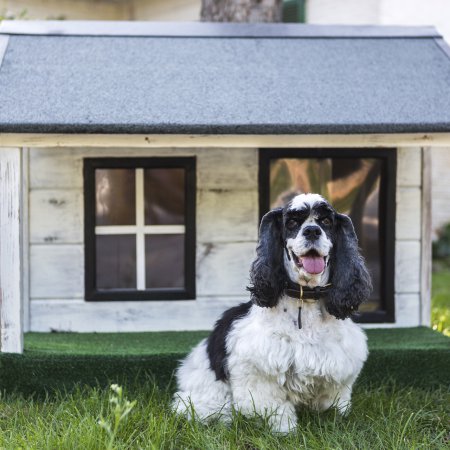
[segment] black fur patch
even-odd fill
[[[246,315],[249,311],[252,305],[252,302],[247,302],[231,308],[224,312],[221,318],[217,321],[213,330],[208,339],[207,346],[207,352],[210,363],[210,367],[215,373],[217,380],[225,381],[227,378],[226,359],[227,361],[226,340],[227,336],[233,323]]]
[[[348,216],[340,214],[336,214],[336,218],[334,230],[333,248],[331,255],[331,273],[330,278],[331,288],[327,299],[326,308],[329,313],[339,319],[344,319],[353,315],[357,310],[360,304],[368,299],[372,291],[372,285],[370,276],[358,248],[358,240],[351,220]]]
[[[250,285],[246,288],[251,294],[252,301],[257,305],[263,307],[273,307],[277,305],[278,301],[284,290],[287,277],[283,262],[283,258],[285,246],[282,231],[283,226],[282,221],[283,208],[278,208],[268,212],[263,218],[260,225],[259,240],[256,251],[256,259],[253,261],[250,272]]]

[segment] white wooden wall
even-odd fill
[[[431,156],[432,160],[432,200],[433,204],[432,217],[432,223],[434,235],[433,238],[438,238],[437,231],[450,221],[450,184],[449,180],[450,160],[450,147],[443,147],[441,148],[433,148]]]
[[[421,324],[421,288],[420,284],[421,276],[421,253],[422,217],[421,213],[422,209],[421,201],[422,195],[422,149],[418,147],[398,148],[397,172],[396,219],[396,246],[395,251],[396,255],[395,264],[396,269],[395,280],[396,326],[416,326]]]
[[[137,149],[133,150],[113,149],[60,149],[30,148],[30,189],[29,193],[30,215],[30,329],[34,331],[64,330],[83,331],[132,331],[176,329],[209,329],[225,308],[247,300],[245,288],[248,283],[249,266],[253,258],[257,236],[258,210],[257,171],[257,149],[225,149]],[[83,195],[82,165],[84,157],[107,157],[112,156],[197,156],[197,301],[145,302],[84,302]]]
[[[254,255],[257,233],[258,211],[258,150],[253,148],[146,149],[54,148],[32,148],[29,152],[29,207],[30,211],[29,232],[30,284],[29,329],[36,331],[62,330],[67,331],[126,331],[200,329],[209,329],[224,309],[247,299],[245,288],[248,282],[249,267]],[[82,166],[84,157],[107,157],[112,156],[197,156],[197,301],[145,302],[84,302],[83,198]],[[395,289],[397,326],[415,326],[421,324],[421,245],[422,153],[419,147],[399,148],[398,155],[396,238],[396,264]]]

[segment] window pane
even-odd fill
[[[302,193],[318,193],[324,196],[339,212],[347,214],[351,217],[358,237],[361,249],[372,277],[374,289],[371,299],[360,308],[363,311],[372,311],[380,309],[381,264],[379,222],[379,197],[381,173],[381,160],[372,158],[309,158],[299,159],[288,158],[271,160],[270,169],[270,208],[283,205],[296,195]]]
[[[134,225],[136,216],[135,207],[135,169],[95,169],[95,181],[96,221],[96,225],[100,226],[109,225]]]
[[[185,283],[184,278],[184,235],[164,235],[146,235],[145,240],[146,270],[146,285],[147,289],[156,288],[183,288]]]
[[[136,239],[135,235],[96,235],[96,271],[97,289],[136,289]]]
[[[185,173],[184,169],[178,168],[172,169],[144,169],[144,176],[145,204],[145,225],[179,225],[185,223],[184,217],[185,205]]]

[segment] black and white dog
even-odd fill
[[[274,431],[285,433],[296,427],[296,406],[304,405],[321,411],[336,406],[343,415],[349,409],[353,385],[367,357],[368,352],[365,333],[349,318],[369,296],[371,291],[371,280],[358,249],[358,242],[350,218],[335,211],[319,194],[300,194],[284,207],[270,211],[262,219],[256,258],[251,267],[251,301],[230,309],[223,314],[209,337],[198,344],[182,363],[177,372],[178,391],[175,395],[174,406],[177,412],[206,421],[212,418],[230,420],[232,407],[245,415],[267,415]]]

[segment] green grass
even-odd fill
[[[170,412],[170,391],[158,390],[149,381],[125,393],[129,400],[136,400],[136,405],[127,418],[120,425],[113,446],[118,449],[146,448],[151,449],[301,449],[428,449],[444,448],[450,437],[450,393],[442,388],[431,391],[411,388],[380,387],[376,389],[356,389],[353,398],[353,407],[348,417],[342,418],[333,410],[320,414],[304,410],[299,412],[299,430],[287,436],[273,435],[265,422],[259,419],[245,419],[237,414],[229,427],[219,423],[206,426],[196,422],[190,423]],[[106,422],[113,422],[108,389],[84,388],[68,394],[61,394],[44,400],[8,394],[0,400],[0,448],[73,449],[101,449],[107,447],[109,437],[103,428],[98,425],[98,420],[101,416]]]
[[[113,421],[107,379],[125,382],[126,397],[137,404],[120,426],[111,448],[124,449],[144,448],[155,449],[346,449],[444,449],[450,443],[449,338],[425,328],[387,330],[367,330],[371,354],[355,387],[352,412],[344,419],[333,410],[320,414],[305,410],[299,411],[299,430],[288,436],[273,435],[265,422],[236,415],[230,426],[217,423],[207,426],[175,416],[170,409],[170,400],[174,387],[170,381],[177,359],[204,336],[206,332],[180,333],[93,334],[27,334],[26,351],[24,355],[2,355],[0,362],[0,387],[6,391],[0,399],[0,448],[107,449],[111,438],[105,430]],[[94,384],[98,380],[97,387],[81,387],[85,383]],[[151,380],[152,375],[158,377],[158,385]],[[97,423],[101,417],[103,421],[103,427]],[[33,396],[24,394],[35,391]]]
[[[442,272],[433,273],[432,278],[432,309],[431,314],[432,316],[431,321],[433,329],[442,333],[447,336],[450,336],[450,271],[440,271]]]
[[[111,392],[105,385],[109,374],[126,381],[125,396],[136,403],[127,417],[120,422],[112,447],[119,449],[268,449],[449,449],[450,442],[449,339],[424,327],[419,329],[367,330],[371,355],[354,390],[353,407],[348,417],[342,418],[333,410],[320,414],[305,410],[299,411],[299,429],[288,436],[273,435],[263,419],[247,419],[237,414],[229,427],[217,422],[207,426],[175,416],[169,408],[173,387],[169,380],[176,361],[204,336],[207,332],[177,333],[93,334],[27,334],[25,355],[0,355],[0,370],[0,449],[30,448],[35,449],[107,449],[111,438],[105,430],[114,420]],[[443,331],[449,325],[448,318],[440,319],[450,305],[450,273],[433,274],[433,315],[436,307],[438,323],[443,323]],[[95,388],[72,383],[92,383],[99,382]],[[159,374],[158,386],[151,379],[152,375]],[[67,392],[60,380],[69,380]],[[22,393],[13,389],[22,383]],[[40,394],[29,396],[24,393],[35,391]],[[433,384],[429,374],[438,376]],[[98,423],[103,418],[103,427]]]

